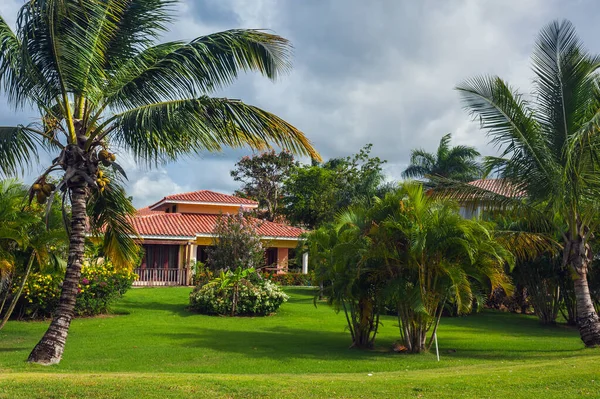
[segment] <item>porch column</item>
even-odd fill
[[[302,255],[302,274],[308,274],[308,252],[304,252]]]
[[[191,266],[195,264],[197,260],[197,245],[192,244],[192,245],[188,246],[190,247],[190,255],[189,257],[190,261],[190,265],[188,266]]]
[[[278,248],[277,251],[277,274],[281,274],[287,272],[288,263],[288,259],[289,249],[287,248]]]

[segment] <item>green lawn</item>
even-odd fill
[[[74,320],[63,362],[59,366],[45,367],[27,364],[25,360],[30,350],[46,329],[47,322],[10,322],[0,333],[0,398],[121,398],[250,397],[419,397],[528,398],[543,394],[544,398],[600,397],[600,350],[583,348],[576,331],[565,327],[542,327],[534,317],[488,312],[467,317],[443,319],[439,334],[441,361],[437,362],[434,355],[402,355],[389,352],[398,333],[394,318],[384,318],[376,350],[368,352],[348,349],[350,342],[343,315],[337,315],[326,305],[313,306],[312,292],[305,289],[288,289],[291,298],[275,316],[264,318],[241,318],[209,317],[189,313],[185,310],[189,288],[132,289],[115,307],[113,316]]]

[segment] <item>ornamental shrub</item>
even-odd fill
[[[83,266],[74,313],[79,316],[90,316],[107,313],[112,302],[123,295],[131,286],[137,276],[133,272],[125,270],[118,270],[108,262],[94,267]],[[50,317],[52,316],[58,305],[63,275],[54,274],[31,273],[20,297],[17,314],[23,317],[36,319]],[[14,286],[15,292],[18,282]]]
[[[265,316],[277,311],[281,304],[287,301],[289,297],[282,291],[280,287],[268,280],[261,280],[255,272],[233,282],[227,279],[227,273],[205,284],[197,286],[190,295],[190,309],[203,314],[212,315],[251,316]],[[235,273],[229,272],[231,278]]]

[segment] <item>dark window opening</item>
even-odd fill
[[[179,245],[143,245],[144,253],[144,258],[142,262],[142,268],[156,269],[159,268],[178,268],[179,252]]]

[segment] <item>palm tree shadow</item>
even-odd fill
[[[205,328],[192,330],[188,332],[161,334],[184,347],[209,348],[217,351],[238,353],[251,357],[262,358],[264,357],[282,359],[301,358],[333,360],[337,359],[374,360],[385,354],[378,351],[349,349],[351,342],[348,332],[316,331],[280,326],[251,331],[215,329]]]

